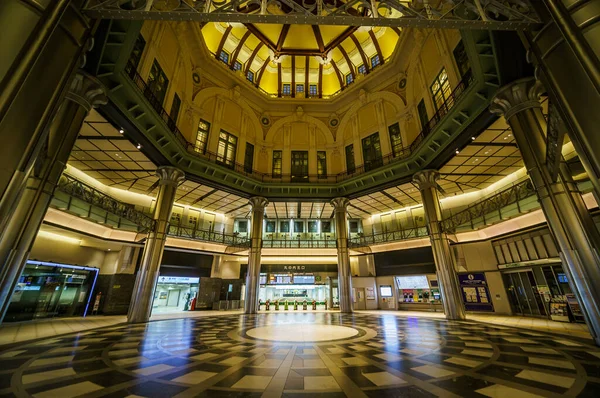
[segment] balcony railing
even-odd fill
[[[135,206],[130,204],[124,203],[68,175],[64,174],[61,178],[57,187],[57,191],[53,199],[53,206],[92,220],[118,228],[129,229],[134,229],[138,231],[148,231],[153,227],[154,220],[143,212],[135,208]]]
[[[335,239],[324,240],[308,239],[301,239],[293,240],[295,239],[283,240],[273,240],[267,239],[262,241],[262,247],[265,248],[336,248],[337,244]]]
[[[250,248],[250,240],[244,237],[240,237],[234,234],[229,234],[207,230],[198,229],[193,227],[172,226],[172,224],[169,228],[168,235],[175,237],[177,237],[206,242],[216,243],[239,248]]]
[[[522,214],[531,210],[539,208],[539,204],[537,200],[536,192],[530,180],[526,179],[498,192],[494,195],[474,203],[470,205],[465,209],[454,214],[450,214],[443,220],[442,225],[443,230],[450,233],[454,233],[461,229],[468,230],[472,230],[489,225]]]
[[[249,170],[245,165],[235,162],[224,161],[223,156],[206,150],[199,149],[192,143],[187,140],[178,128],[175,122],[163,107],[161,102],[156,97],[150,87],[139,74],[134,64],[128,63],[125,69],[126,74],[143,94],[150,105],[156,112],[183,147],[191,154],[230,169],[261,182],[293,183],[316,183],[337,183],[378,168],[410,157],[437,125],[450,111],[456,104],[470,85],[475,81],[471,71],[467,72],[446,100],[438,109],[431,119],[427,122],[411,144],[396,151],[374,160],[367,164],[359,165],[350,170],[331,175],[307,175],[299,176],[288,174],[283,174],[275,176],[271,173],[264,173],[253,169]]]
[[[428,228],[424,226],[392,231],[386,231],[381,233],[366,235],[349,240],[349,248],[357,248],[393,242],[397,241],[421,238],[429,236]]]

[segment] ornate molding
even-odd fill
[[[418,172],[413,175],[413,183],[417,184],[420,191],[427,190],[425,189],[433,188],[437,189],[437,181],[440,175],[437,170],[426,169],[428,170],[423,170]]]
[[[350,202],[349,198],[343,197],[338,197],[333,199],[330,202],[332,206],[333,206],[335,211],[338,212],[343,211],[341,212],[346,212],[348,206]]]
[[[185,173],[181,170],[175,167],[169,166],[163,166],[156,169],[156,174],[159,178],[159,185],[173,185],[177,186],[179,183],[185,179]]]
[[[265,207],[269,204],[269,202],[266,198],[256,196],[258,197],[250,197],[248,201],[252,208],[252,211],[264,211]]]
[[[100,105],[104,105],[108,103],[107,91],[103,84],[99,80],[85,72],[81,70],[77,72],[70,85],[69,90],[66,95],[66,98],[82,106],[89,112],[91,109]]]
[[[521,112],[528,109],[541,107],[540,96],[546,91],[541,83],[533,77],[519,79],[499,89],[491,102],[490,108],[490,112],[504,116],[508,120],[517,113]]]

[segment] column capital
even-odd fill
[[[84,71],[79,70],[71,82],[66,98],[82,106],[89,112],[91,109],[100,105],[104,105],[108,103],[107,91],[103,84],[96,78]]]
[[[169,166],[162,166],[156,169],[156,174],[159,178],[159,185],[167,185],[171,184],[176,186],[185,179],[185,173],[181,170],[175,167]]]
[[[543,85],[533,77],[519,79],[502,87],[496,93],[490,104],[490,112],[504,116],[506,120],[510,119],[515,114],[530,108],[537,108],[541,107],[540,98],[541,94],[545,91]]]
[[[437,181],[440,175],[437,170],[428,169],[424,170],[418,172],[413,175],[413,181],[418,187],[421,191],[429,188],[433,188],[437,189]]]
[[[257,196],[258,197],[250,197],[249,201],[250,206],[251,204],[252,210],[263,210],[267,206],[269,202],[266,198]]]
[[[331,200],[330,203],[334,208],[335,211],[343,211],[345,212],[350,202],[349,198],[343,197],[338,197]]]

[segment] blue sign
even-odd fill
[[[460,286],[466,311],[493,312],[494,310],[492,301],[484,273],[464,273],[458,275]]]

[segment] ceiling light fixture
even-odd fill
[[[124,134],[124,132],[125,132],[123,128],[122,127],[119,131],[120,134]]]
[[[458,149],[456,149],[455,153],[458,154],[460,153]]]
[[[139,149],[141,149],[142,145],[141,147],[141,144],[137,144],[136,148]]]
[[[477,138],[473,137],[475,136],[471,137],[473,141]]]

